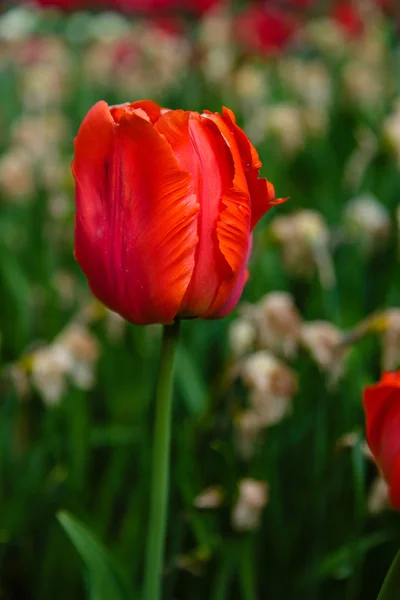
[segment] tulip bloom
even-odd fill
[[[152,101],[145,100],[111,107],[102,100],[93,106],[83,121],[76,138],[73,171],[76,183],[75,256],[86,276],[93,294],[103,303],[129,321],[137,324],[170,323],[176,318],[217,318],[227,315],[238,302],[247,277],[247,264],[251,248],[253,227],[274,202],[274,187],[267,180],[257,177],[261,165],[256,151],[242,130],[236,125],[233,113],[225,108],[222,114],[207,112],[201,113],[162,109]]]
[[[400,371],[385,373],[378,384],[367,387],[364,392],[364,405],[366,417],[366,430],[369,447],[389,486],[391,503],[395,509],[400,510]]]

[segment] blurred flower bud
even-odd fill
[[[301,327],[301,318],[294,303],[292,296],[286,292],[280,291],[275,291],[267,294],[257,304],[258,319],[257,319],[259,342],[261,346],[265,348],[289,358],[295,355]]]
[[[378,151],[378,142],[376,134],[366,127],[362,126],[355,131],[357,146],[348,159],[344,171],[344,182],[352,189],[358,189],[368,168]]]
[[[245,304],[241,307],[241,312],[246,320],[252,323],[253,330],[257,338],[257,345],[262,348],[270,350],[274,353],[289,358],[296,354],[300,332],[301,322],[301,318],[299,313],[296,308],[291,295],[286,292],[280,291],[274,291],[267,294],[255,305]]]
[[[0,40],[6,42],[21,41],[27,39],[33,32],[39,18],[37,12],[28,7],[22,6],[14,6],[1,14],[0,21]]]
[[[329,233],[324,220],[321,214],[315,211],[307,210],[301,210],[292,214],[275,217],[270,224],[270,229],[273,236],[280,246],[283,256],[283,260],[288,271],[294,275],[301,277],[309,277],[313,275],[317,262],[316,248],[327,248],[329,240]]]
[[[245,386],[250,389],[249,401],[252,408],[260,418],[260,426],[266,427],[278,423],[291,409],[292,399],[297,391],[297,375],[288,367],[267,351],[259,351],[243,360],[240,369],[241,377]]]
[[[344,66],[342,72],[344,88],[348,99],[356,106],[364,110],[373,111],[382,106],[382,103],[385,97],[385,88],[384,73],[380,70],[378,71],[363,60],[354,59]]]
[[[363,36],[358,38],[352,49],[353,50],[352,55],[361,59],[376,69],[387,69],[388,52],[390,48],[386,42],[386,25],[382,19],[379,20],[379,15],[375,12],[370,23]],[[360,4],[364,4],[364,0],[360,0]],[[370,7],[374,4],[374,0],[370,3]]]
[[[123,15],[115,12],[107,11],[103,11],[98,14],[91,17],[89,24],[88,31],[89,36],[94,40],[99,40],[103,42],[115,42],[119,40],[130,33],[131,25],[128,19]]]
[[[259,414],[255,410],[247,409],[242,411],[235,417],[234,424],[234,436],[236,449],[240,457],[245,460],[250,460],[254,455],[256,450],[262,439],[262,433],[265,429],[264,424]]]
[[[349,432],[344,434],[337,440],[336,444],[336,448],[338,451],[343,450],[354,448],[357,444],[361,443],[361,451],[364,457],[369,460],[373,460],[372,454],[365,439],[361,439],[359,433],[354,431]]]
[[[395,103],[393,112],[388,116],[386,118],[383,123],[382,130],[383,137],[389,148],[393,153],[396,157],[399,168],[400,168],[400,99],[397,99]]]
[[[212,12],[204,16],[200,24],[199,36],[199,40],[202,47],[207,48],[223,45],[229,46],[232,42],[232,19],[229,10],[225,12]]]
[[[305,60],[304,58],[288,57],[289,58],[282,57],[278,64],[278,68],[280,77],[289,91],[304,102],[308,106],[318,108],[326,108],[330,105],[332,98],[332,84],[330,72],[325,64],[320,60]]]
[[[94,380],[94,364],[99,355],[99,347],[97,341],[83,325],[72,323],[55,338],[53,343],[32,353],[31,362],[31,368],[32,382],[41,395],[45,404],[51,406],[59,403],[66,390],[68,377],[79,388],[86,390],[93,386]]]
[[[14,364],[9,367],[7,372],[10,379],[13,385],[17,395],[20,400],[26,400],[29,394],[30,388],[28,379],[26,371],[23,367],[18,364]]]
[[[212,486],[202,491],[193,501],[193,505],[197,508],[202,509],[208,509],[217,508],[221,505],[223,498],[223,492],[220,486]]]
[[[22,204],[31,201],[36,189],[36,182],[33,163],[31,158],[27,152],[21,148],[17,147],[12,147],[0,157],[0,191],[5,198]]]
[[[54,162],[54,158],[59,159],[58,153],[61,146],[68,136],[70,127],[68,122],[61,112],[55,111],[37,115],[33,115],[24,113],[12,124],[11,134],[12,140],[15,144],[24,148],[35,161],[42,160],[44,167],[49,161]]]
[[[292,411],[292,399],[297,389],[297,380],[293,377],[293,389],[291,394],[289,396],[288,392],[284,395],[269,395],[264,393],[258,389],[251,390],[249,398],[249,402],[252,408],[259,418],[261,426],[268,427],[278,423]]]
[[[211,12],[203,18],[200,25],[199,38],[199,50],[202,69],[207,80],[216,83],[223,83],[227,81],[233,69],[235,61],[235,54],[233,50],[232,39],[232,19],[230,14],[227,12]]]
[[[99,346],[97,341],[87,328],[78,324],[72,324],[65,329],[57,339],[57,344],[60,344],[69,354],[73,364],[69,374],[72,380],[78,388],[86,390],[91,388],[94,383],[94,370],[93,366],[99,356]]]
[[[350,45],[346,41],[346,36],[344,31],[335,20],[328,17],[322,17],[324,18],[311,19],[304,29],[303,35],[304,35],[306,41],[317,50],[330,57],[337,58],[342,57]]]
[[[369,490],[367,500],[368,513],[375,515],[380,513],[385,509],[389,508],[389,487],[388,485],[382,476],[378,475],[372,483]]]
[[[256,337],[256,332],[252,323],[248,319],[240,318],[231,322],[228,333],[229,339],[229,346],[235,358],[236,357],[240,357],[248,353],[253,348]]]
[[[55,221],[61,222],[65,220],[68,216],[71,216],[71,205],[70,198],[66,192],[58,191],[54,193],[49,195],[47,199],[48,209],[49,216]],[[53,235],[55,231],[54,226],[54,221],[49,224],[50,231],[49,232],[49,236],[58,237]]]
[[[381,340],[382,340],[382,356],[381,360],[382,364],[382,371],[392,371],[400,367],[400,309],[396,308],[385,310],[384,317],[385,324]]]
[[[23,105],[29,110],[44,110],[62,104],[71,88],[69,80],[69,74],[58,65],[46,64],[33,66],[25,70],[22,75],[22,85]]]
[[[391,226],[388,212],[384,205],[372,194],[363,194],[349,202],[344,213],[345,227],[352,238],[360,242],[365,252],[370,253],[384,245],[390,236],[390,232]]]
[[[67,349],[74,359],[89,362],[95,362],[99,356],[99,346],[97,341],[87,328],[79,324],[73,323],[66,328],[57,338],[57,343],[62,344]]]
[[[242,379],[245,385],[252,389],[268,394],[276,396],[286,396],[291,397],[296,393],[297,389],[296,377],[292,370],[279,360],[273,356],[269,351],[261,350],[244,359],[241,365],[240,370]]]
[[[244,102],[246,106],[258,105],[264,103],[268,97],[269,87],[266,70],[257,65],[246,62],[238,67],[234,73],[234,84],[236,92],[239,98]]]
[[[266,116],[266,130],[277,142],[285,153],[290,156],[296,154],[303,147],[305,139],[301,112],[301,108],[296,105],[283,102],[269,107]]]
[[[58,300],[61,308],[64,310],[72,308],[76,302],[78,297],[78,289],[76,277],[70,272],[63,270],[59,270],[54,273],[52,285],[58,296]]]
[[[330,375],[332,382],[337,381],[342,373],[343,369],[343,362],[346,350],[341,348],[341,343],[343,339],[343,332],[330,322],[322,321],[304,322],[301,331],[301,340],[303,345],[310,353],[312,358],[321,369]]]
[[[268,484],[264,481],[259,481],[248,478],[240,481],[239,486],[239,495],[236,503],[233,509],[232,516],[232,526],[235,530],[241,532],[257,530],[260,524],[262,510],[268,502]]]
[[[73,359],[67,350],[61,345],[55,343],[34,352],[32,359],[32,364],[31,368],[32,376],[32,383],[42,397],[45,404],[49,406],[55,405],[59,403],[66,389],[66,376],[71,370],[73,366]]]
[[[316,106],[310,106],[302,108],[302,115],[304,130],[307,135],[311,138],[319,138],[323,137],[326,133],[328,128],[329,119],[328,118],[328,113],[326,109],[322,107]]]
[[[127,326],[127,322],[121,316],[116,313],[112,311],[107,309],[105,317],[105,328],[106,334],[109,340],[114,344],[118,343],[121,339],[125,331]]]

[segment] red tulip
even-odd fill
[[[364,404],[366,419],[367,440],[372,453],[389,486],[390,492],[390,501],[394,508],[400,511],[400,371],[392,373],[385,373],[378,384],[367,387],[364,392]]]
[[[364,29],[364,23],[360,14],[356,7],[348,1],[339,1],[334,7],[332,13],[332,17],[341,28],[351,37],[356,37],[362,34]]]
[[[275,6],[265,6],[261,4],[253,3],[241,14],[236,18],[235,27],[238,38],[250,51],[254,51],[266,55],[273,55],[279,53],[289,45],[298,30],[298,21],[287,11]]]
[[[131,322],[140,324],[173,322],[174,318],[215,318],[224,316],[232,310],[238,301],[247,277],[247,264],[251,248],[253,227],[274,202],[274,187],[266,180],[257,178],[261,165],[256,151],[243,131],[236,125],[233,113],[228,109],[223,109],[222,116],[217,113],[162,109],[152,101],[144,100],[110,107],[103,100],[93,106],[83,121],[76,138],[73,171],[76,183],[75,255],[88,280],[93,294],[107,306]]]
[[[200,15],[214,8],[221,0],[34,0],[37,5],[47,7],[55,7],[65,11],[72,11],[90,9],[108,9],[131,13],[152,14],[167,12],[185,12],[197,15]]]

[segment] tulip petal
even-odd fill
[[[248,173],[247,178],[251,200],[252,211],[251,218],[251,230],[253,230],[255,226],[264,214],[276,203],[275,196],[275,191],[273,185],[264,178],[258,178],[257,171],[253,170]]]
[[[366,422],[366,432],[368,443],[372,452],[375,457],[379,457],[380,453],[382,430],[386,419],[389,413],[393,408],[391,400],[393,393],[393,387],[389,384],[387,384],[383,381],[376,385],[369,386],[365,387],[363,401],[365,410]]]
[[[386,413],[386,417],[382,425],[380,440],[379,454],[377,455],[377,459],[382,470],[388,481],[391,482],[393,477],[393,471],[397,458],[400,454],[400,399],[396,393],[392,389],[392,395],[388,402],[391,411]]]
[[[103,179],[107,192],[104,199],[98,194],[95,181],[78,186],[77,195],[86,197],[87,203],[103,206],[102,228],[90,227],[80,239],[78,259],[89,280],[93,292],[103,302],[128,320],[138,324],[171,322],[175,317],[192,275],[197,241],[197,215],[199,208],[194,195],[190,193],[191,176],[180,169],[170,147],[149,122],[134,113],[125,112],[115,130],[115,140],[104,169],[97,169],[97,179]],[[87,150],[86,164],[82,158],[82,172],[92,163],[93,157],[85,137],[80,130],[78,137],[78,147]],[[81,175],[77,172],[77,184]]]
[[[247,252],[250,230],[250,204],[248,187],[244,172],[241,158],[236,141],[231,131],[221,116],[215,113],[206,113],[204,117],[214,123],[219,134],[229,149],[233,160],[234,168],[233,177],[223,195],[222,200],[224,207],[221,213],[217,228],[217,233],[220,250],[231,268],[234,275],[238,275],[241,270]]]
[[[147,118],[151,123],[155,124],[161,116],[161,108],[154,102],[150,100],[141,100],[131,103],[125,103],[120,105],[110,106],[110,111],[115,123],[119,124],[122,117],[128,112],[135,112],[141,116]]]
[[[234,274],[238,274],[242,267],[247,251],[250,232],[250,213],[248,195],[238,190],[233,189],[225,194],[222,199],[225,208],[221,213],[220,219],[217,226],[217,232],[220,248]]]
[[[245,261],[233,287],[230,287],[228,294],[227,295],[221,285],[220,295],[216,299],[214,305],[210,308],[208,316],[211,318],[222,318],[228,315],[235,307],[239,301],[244,287],[248,279],[249,275],[247,264],[252,248],[252,236],[250,236],[247,252],[247,256]],[[227,297],[227,299],[224,304],[220,307],[220,297]],[[219,308],[216,311],[214,306]]]
[[[236,120],[234,114],[230,109],[223,107],[222,116],[223,119],[236,141],[240,154],[251,198],[251,231],[255,226],[263,215],[275,204],[283,202],[288,198],[275,200],[275,191],[273,185],[264,178],[259,178],[259,171],[262,165],[256,150],[243,130],[236,125]]]
[[[195,315],[206,316],[219,293],[223,282],[228,281],[229,285],[226,295],[234,283],[234,275],[226,260],[225,256],[221,251],[221,243],[218,232],[221,212],[224,210],[225,196],[229,194],[234,174],[234,167],[230,150],[218,129],[210,120],[201,118],[197,113],[186,113],[182,111],[172,111],[163,115],[156,125],[157,131],[165,137],[171,146],[182,169],[190,171],[193,175],[193,188],[200,204],[198,223],[199,243],[196,252],[196,267],[181,306],[181,314],[187,316]],[[229,238],[229,245],[234,245]],[[226,301],[226,296],[221,301]]]
[[[81,124],[78,134],[74,141],[75,153],[72,169],[76,182],[75,246],[74,251],[75,257],[87,275],[96,269],[98,259],[97,252],[101,255],[102,251],[102,239],[107,228],[105,204],[108,196],[108,186],[106,174],[114,142],[115,132],[115,125],[111,116],[106,102],[100,101],[91,108]],[[91,251],[86,253],[88,240],[90,240]]]

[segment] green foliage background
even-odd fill
[[[73,188],[68,166],[73,154],[72,139],[89,107],[102,97],[111,104],[144,97],[148,88],[139,81],[129,94],[112,80],[88,83],[84,57],[94,43],[86,34],[93,17],[85,13],[66,17],[53,12],[37,15],[13,38],[8,12],[1,17],[1,52],[3,59],[0,74],[1,158],[16,146],[15,125],[24,113],[39,117],[54,111],[67,118],[68,128],[57,144],[65,169],[56,186],[66,202],[60,214],[50,208],[57,190],[48,190],[41,179],[42,166],[53,158],[51,147],[34,166],[34,185],[24,198],[4,184],[4,166],[0,173],[0,330],[2,371],[0,409],[0,599],[105,599],[140,598],[148,505],[154,385],[160,341],[160,328],[125,326],[117,339],[110,336],[105,315],[92,319],[89,327],[101,345],[94,387],[87,391],[69,382],[59,401],[49,407],[31,380],[31,355],[36,349],[51,342],[90,300],[85,281],[73,257]],[[377,470],[362,452],[363,426],[361,389],[379,377],[381,353],[378,337],[363,338],[351,351],[339,384],[329,387],[326,376],[303,349],[290,363],[300,379],[291,414],[267,431],[261,446],[250,462],[240,458],[235,445],[234,416],[247,397],[240,383],[225,384],[234,359],[228,344],[228,326],[237,314],[219,322],[185,322],[177,369],[165,589],[165,600],[347,599],[374,600],[400,541],[400,520],[392,510],[370,515],[365,501]],[[358,41],[349,40],[341,55],[330,54],[303,43],[294,52],[298,59],[322,61],[332,84],[332,102],[326,110],[327,128],[320,136],[305,136],[299,150],[287,153],[278,138],[268,131],[257,144],[266,177],[274,183],[278,196],[291,196],[290,202],[273,209],[259,225],[244,300],[254,303],[270,290],[290,291],[304,320],[327,320],[346,331],[375,311],[399,305],[397,211],[399,204],[399,173],[395,155],[384,136],[384,120],[392,113],[398,89],[397,46],[390,22],[382,22],[373,30],[383,54],[379,68],[387,70],[387,82],[376,104],[366,107],[346,96],[342,75]],[[322,214],[331,233],[341,229],[347,201],[362,192],[374,193],[386,208],[392,225],[390,238],[369,255],[349,239],[332,251],[337,282],[331,290],[323,288],[316,272],[305,281],[288,273],[269,227],[274,217],[308,207]],[[234,73],[247,64],[268,79],[270,103],[302,103],[280,79],[279,63],[286,57],[262,58],[232,47],[232,70],[218,83],[209,78],[203,64],[198,23],[190,23],[191,48],[185,66],[178,65],[169,82],[151,95],[163,105],[173,108],[220,110],[223,103],[234,109],[243,128],[265,100],[246,99],[234,84]],[[38,39],[60,42],[69,62],[65,94],[41,107],[30,105],[27,79]],[[258,530],[240,534],[232,528],[231,513],[238,494],[238,482],[246,476],[268,482],[270,493]],[[357,146],[360,126],[373,133],[378,147],[361,178],[352,189],[344,183],[344,169]],[[192,501],[203,489],[216,485],[224,490],[222,506],[208,510],[195,509]],[[75,292],[69,302],[58,288],[56,273],[68,272]],[[13,365],[27,375],[28,389],[22,393],[11,376]],[[351,447],[338,452],[337,441],[348,432],[356,432],[359,440]],[[149,80],[159,72],[149,60]],[[164,60],[161,48],[153,63]]]

